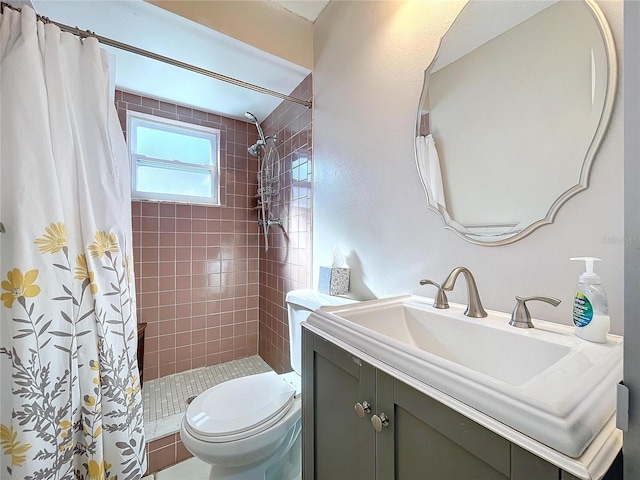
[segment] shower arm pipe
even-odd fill
[[[311,108],[313,102],[287,95],[259,86],[246,82],[196,66],[168,57],[99,35],[89,30],[81,30],[77,27],[74,27],[50,20],[48,17],[37,15],[38,20],[55,25],[62,31],[71,33],[81,38],[94,38],[101,44],[149,58],[212,78],[244,88],[275,97]],[[1,6],[0,13],[5,7],[19,12],[21,8],[17,8],[7,3],[1,2]]]

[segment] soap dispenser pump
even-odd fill
[[[602,284],[601,278],[594,272],[594,262],[601,259],[593,257],[575,257],[570,260],[576,260],[585,261],[586,268],[584,273],[580,275],[574,299],[573,316],[573,322],[575,326],[575,334],[579,337],[589,341],[600,343],[605,343],[607,334],[610,328],[610,318],[608,312],[608,303],[606,293]]]

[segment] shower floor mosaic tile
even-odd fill
[[[187,401],[190,397],[196,396],[211,387],[225,381],[245,376],[272,371],[271,367],[257,355],[212,366],[195,369],[151,380],[144,382],[142,390],[144,409],[145,432],[147,442],[178,432],[182,418],[188,406]]]

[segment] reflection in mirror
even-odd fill
[[[592,2],[570,0],[553,2],[534,0],[510,1],[470,0],[443,38],[435,58],[426,71],[416,130],[416,156],[419,172],[431,207],[443,216],[446,226],[471,242],[489,245],[500,245],[516,241],[542,225],[551,223],[558,209],[567,199],[587,187],[590,168],[607,127],[613,103],[616,79],[616,59],[611,33],[599,8]]]

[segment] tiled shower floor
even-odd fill
[[[212,366],[195,369],[144,382],[142,389],[146,440],[148,442],[179,432],[181,419],[187,408],[187,399],[200,393],[213,386],[228,380],[254,374],[267,372],[273,369],[257,355]]]

